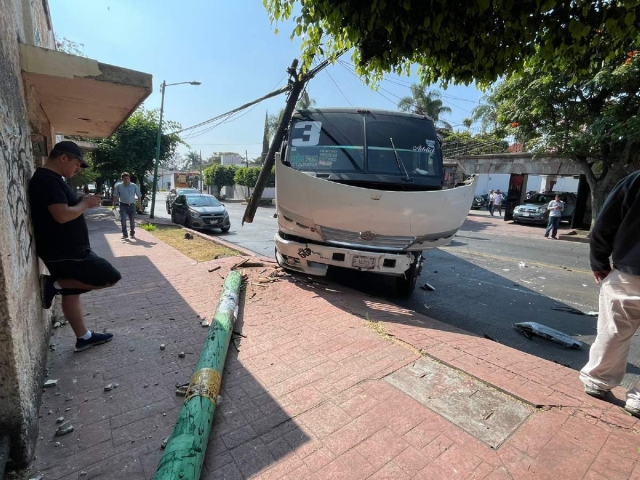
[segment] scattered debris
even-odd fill
[[[214,267],[210,269],[208,269],[208,271],[209,273],[214,272],[220,269],[221,267],[222,266],[218,266]]]
[[[428,283],[425,283],[424,285],[420,287],[422,290],[429,291],[434,291],[436,290],[433,286]]]
[[[539,336],[545,338],[569,348],[573,348],[577,349],[583,347],[583,343],[574,339],[569,335],[536,322],[525,322],[514,324],[514,328],[522,331],[525,336],[530,339],[534,336]]]
[[[57,386],[58,380],[59,379],[50,379],[45,382],[43,386],[45,388],[53,387]]]
[[[231,267],[231,271],[233,271],[249,262],[250,258],[248,257],[236,264]]]
[[[70,433],[74,431],[74,427],[68,422],[64,423],[58,427],[55,433],[56,436],[62,436]]]
[[[204,327],[209,327],[210,325],[210,323],[206,320],[202,320],[201,322],[201,326]]]
[[[188,390],[189,383],[187,383],[180,385],[176,385],[176,396],[186,396],[187,388]]]
[[[113,388],[113,384],[109,384],[105,386],[104,385],[104,390],[102,391],[106,392],[111,391]]]
[[[185,352],[180,352],[178,355],[179,358],[185,358]]]
[[[160,349],[161,351],[165,350],[166,346],[165,344],[160,344]]]
[[[519,267],[521,270],[527,267],[526,263],[524,262],[520,262],[519,265]]]
[[[584,312],[575,308],[567,306],[555,306],[557,307],[552,307],[552,310],[568,313],[579,315],[592,316],[598,316],[600,312],[596,311],[592,311]]]
[[[60,327],[61,327],[61,323],[57,321],[53,323],[53,328],[56,329]]]
[[[254,291],[249,299],[250,299],[254,298],[257,294],[258,293]]]
[[[258,277],[257,281],[258,281],[259,284],[263,284],[277,282],[278,280],[277,278],[269,277]]]
[[[64,417],[59,417],[56,421],[57,424],[60,424],[64,423],[65,420]]]
[[[169,440],[170,436],[168,436],[162,441],[161,445],[161,449],[165,449]]]
[[[188,232],[185,232],[184,237],[184,238],[188,240],[192,240],[194,238],[192,234]]]

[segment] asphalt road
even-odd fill
[[[598,290],[589,271],[587,244],[570,242],[546,240],[539,236],[533,238],[490,234],[465,230],[463,226],[450,246],[424,252],[425,264],[418,286],[428,283],[436,289],[429,292],[418,288],[409,299],[395,296],[393,278],[341,269],[330,270],[329,278],[337,283],[360,291],[371,296],[384,298],[396,304],[474,333],[488,336],[503,344],[579,370],[588,360],[588,347],[595,339],[597,317],[578,315],[552,309],[559,307],[571,307],[586,312],[598,310]],[[261,255],[274,257],[273,239],[277,229],[277,220],[273,218],[274,208],[260,208],[253,223],[242,226],[241,221],[246,205],[227,203],[232,225],[230,232],[224,235],[225,240],[240,245]],[[528,339],[512,327],[517,322],[537,322],[559,330],[586,344],[581,350],[568,349],[542,338]],[[632,344],[625,386],[640,378],[640,337],[636,336]],[[168,219],[164,205],[164,195],[160,194],[157,200],[156,216]],[[214,230],[210,235],[223,235]]]

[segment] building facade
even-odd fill
[[[42,310],[39,289],[39,274],[47,271],[36,256],[29,210],[27,187],[35,168],[42,165],[58,134],[99,138],[111,135],[152,91],[151,75],[104,64],[56,51],[53,28],[47,0],[0,0],[0,193],[0,223],[4,227],[0,229],[0,437],[10,438],[10,458],[16,467],[26,466],[32,458],[37,438],[38,416],[50,331],[50,312]]]

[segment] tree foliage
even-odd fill
[[[494,97],[490,95],[483,95],[480,100],[480,104],[473,108],[471,117],[464,119],[463,122],[469,128],[474,122],[480,122],[481,129],[484,133],[493,132],[497,129],[498,124],[497,119],[497,105]]]
[[[159,110],[147,110],[141,107],[128,118],[116,131],[113,135],[97,142],[97,149],[94,153],[94,170],[101,179],[112,181],[119,178],[123,171],[129,172],[138,179],[144,178],[145,174],[153,170],[159,118]],[[178,145],[184,143],[177,134],[163,135],[161,138],[160,161],[172,158]],[[178,123],[169,121],[163,124],[170,131],[178,130],[182,127]]]
[[[181,168],[185,170],[199,170],[201,161],[201,157],[199,153],[194,151],[189,151],[183,158],[183,162]]]
[[[493,98],[497,105],[497,121],[500,126],[513,129],[522,138],[526,139],[528,147],[534,151],[555,152],[568,156],[580,164],[592,191],[592,210],[597,213],[606,195],[621,177],[640,166],[640,52],[632,51],[608,63],[606,52],[594,59],[599,65],[577,76],[562,68],[551,70],[545,66],[545,59],[541,52],[526,61],[523,72],[510,75],[496,88]]]
[[[292,37],[302,37],[303,61],[307,69],[318,51],[330,57],[339,52],[353,48],[353,60],[360,74],[378,81],[384,72],[409,73],[412,65],[419,65],[418,72],[424,84],[432,84],[440,81],[469,84],[474,80],[481,85],[489,85],[503,75],[523,70],[525,58],[535,54],[538,47],[545,66],[553,63],[575,74],[592,68],[596,62],[591,52],[602,52],[608,60],[624,54],[638,43],[638,23],[640,19],[640,4],[639,0],[616,1],[604,0],[544,1],[482,0],[467,2],[401,0],[397,1],[383,0],[361,1],[341,0],[263,0],[272,21],[276,23],[293,17],[295,24]]]
[[[234,175],[235,184],[248,187],[250,188],[254,188],[258,179],[261,169],[260,167],[241,167],[235,169],[235,177]]]
[[[401,99],[398,104],[399,110],[416,114],[429,116],[433,120],[435,124],[448,129],[452,128],[450,124],[439,117],[444,114],[449,114],[452,112],[450,107],[444,106],[441,95],[438,91],[432,90],[427,91],[425,86],[414,84],[411,87],[411,96],[406,96]]]
[[[489,133],[483,133],[475,135],[468,131],[460,132],[455,132],[451,131],[446,133],[446,135],[443,139],[442,148],[443,156],[446,158],[461,155],[476,155],[506,153],[508,150],[509,144],[503,137]]]
[[[229,165],[223,165],[213,164],[203,170],[204,182],[207,185],[217,186],[219,192],[224,186],[235,186],[235,177],[236,167]]]

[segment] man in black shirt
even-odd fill
[[[625,374],[628,355],[632,338],[640,326],[640,171],[630,175],[618,183],[607,199],[591,232],[590,249],[590,261],[595,280],[600,286],[599,314],[596,339],[590,350],[589,362],[581,371],[580,377],[585,386],[585,393],[598,398],[603,398],[612,389],[620,385]],[[627,391],[625,410],[640,419],[640,382]]]
[[[82,151],[74,142],[64,141],[56,144],[52,150],[44,167],[37,169],[29,183],[29,196],[37,253],[49,270],[50,276],[41,275],[41,285],[43,306],[46,310],[51,307],[54,297],[60,293],[62,297],[62,310],[77,337],[75,351],[83,351],[93,346],[110,341],[114,335],[107,333],[100,333],[88,331],[84,323],[82,309],[79,295],[89,291],[112,286],[121,279],[120,273],[106,261],[91,251],[87,226],[83,214],[86,209],[100,206],[100,198],[92,195],[86,195],[78,199],[76,195],[64,181],[63,177],[70,178],[82,169],[89,166],[84,159]]]

